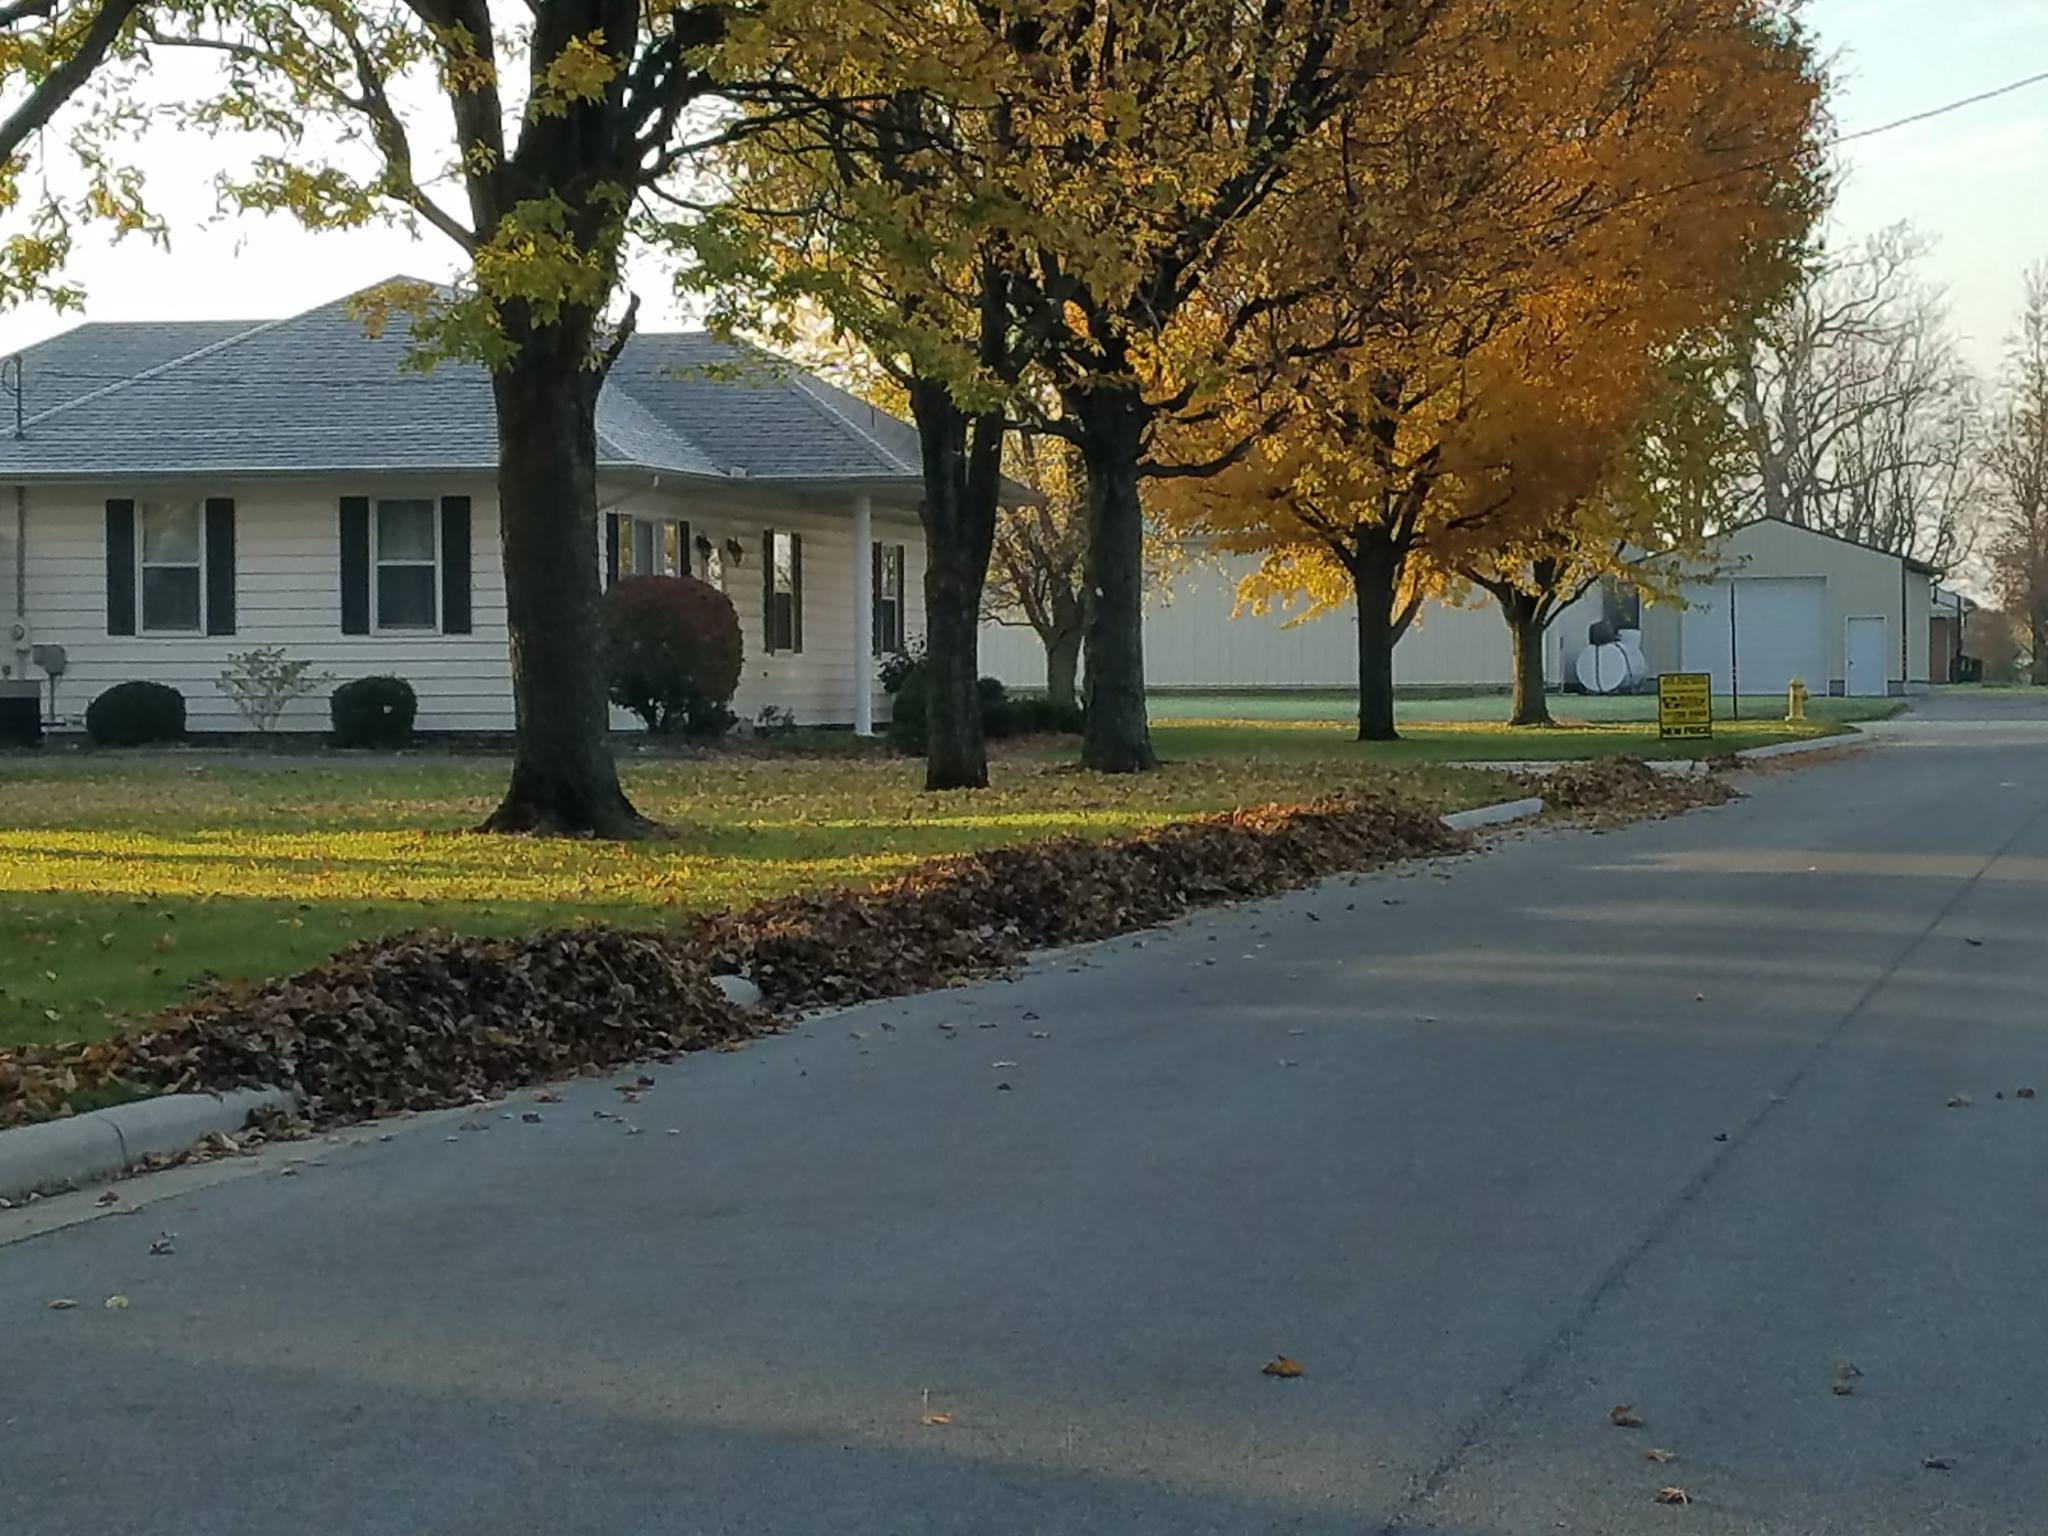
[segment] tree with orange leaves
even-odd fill
[[[1322,172],[1272,202],[1268,243],[1244,281],[1304,294],[1236,344],[1247,355],[1212,413],[1235,429],[1262,412],[1272,429],[1226,474],[1182,488],[1163,509],[1170,523],[1264,562],[1240,593],[1254,607],[1305,599],[1313,612],[1357,604],[1361,739],[1394,738],[1392,649],[1427,594],[1484,574],[1493,577],[1623,542],[1646,499],[1605,495],[1677,343],[1751,308],[1784,282],[1815,211],[1814,142],[1821,93],[1806,40],[1781,9],[1758,0],[1547,0],[1512,10],[1469,0],[1410,72],[1380,83],[1333,126]],[[1177,448],[1199,457],[1194,433]]]

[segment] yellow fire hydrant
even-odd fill
[[[1806,719],[1806,704],[1810,695],[1807,687],[1801,678],[1795,677],[1788,682],[1787,697],[1787,721],[1800,721]]]

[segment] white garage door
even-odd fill
[[[1716,694],[1731,691],[1731,661],[1739,671],[1740,688],[1744,694],[1778,694],[1794,676],[1803,679],[1815,693],[1825,693],[1829,679],[1826,638],[1827,595],[1825,578],[1744,577],[1687,590],[1681,629],[1682,669],[1710,672]],[[1732,601],[1735,643],[1731,657],[1730,614]]]

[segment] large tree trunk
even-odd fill
[[[1394,650],[1398,637],[1395,612],[1401,565],[1399,554],[1385,540],[1362,539],[1350,562],[1356,600],[1357,621],[1359,713],[1358,740],[1365,741],[1393,741],[1399,739],[1395,718]]]
[[[1078,622],[1058,630],[1046,643],[1047,663],[1047,693],[1052,703],[1064,707],[1072,707],[1077,701],[1077,682],[1083,635],[1083,627]]]
[[[987,754],[977,694],[979,620],[999,508],[1000,475],[989,467],[1000,462],[1001,416],[971,417],[961,409],[943,380],[914,380],[910,393],[912,413],[919,428],[925,492],[921,515],[927,541],[925,581],[926,625],[927,749],[926,789],[936,791],[987,786]]]
[[[1549,726],[1554,723],[1547,709],[1547,689],[1543,664],[1543,641],[1548,627],[1542,616],[1542,598],[1514,590],[1500,599],[1500,605],[1511,634],[1514,674],[1510,726]]]
[[[621,788],[609,745],[608,689],[599,663],[601,634],[594,415],[600,377],[588,367],[587,340],[578,327],[533,327],[509,362],[493,375],[498,431],[500,520],[516,726],[515,753],[510,785],[480,831],[631,838],[659,835],[663,829],[636,812]]]
[[[1144,521],[1138,483],[1148,410],[1135,386],[1099,386],[1071,392],[1066,405],[1081,427],[1082,458],[1086,469],[1088,538],[1085,587],[1091,599],[1086,635],[1087,710],[1083,736],[1082,764],[1096,771],[1118,773],[1145,771],[1159,766],[1151,741],[1146,707],[1143,644]]]

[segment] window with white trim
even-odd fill
[[[140,631],[146,634],[197,634],[204,630],[204,523],[200,502],[144,502],[137,508],[140,527],[137,550]]]
[[[766,537],[768,566],[765,576],[764,611],[765,649],[770,652],[802,652],[802,582],[800,537],[788,531],[769,530]]]
[[[878,656],[901,652],[904,648],[904,600],[906,557],[906,545],[875,543],[872,560],[874,599],[873,622],[873,653]]]
[[[618,575],[638,575],[691,576],[690,525],[685,520],[645,517],[627,514],[619,517]]]
[[[432,499],[378,499],[372,524],[372,558],[376,629],[380,631],[435,630],[439,628],[439,520]]]

